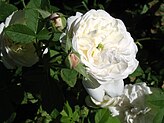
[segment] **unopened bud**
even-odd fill
[[[51,15],[50,18],[51,21],[50,21],[53,27],[57,30],[61,32],[65,27],[66,25],[66,20],[63,14],[59,13],[55,13]]]
[[[77,55],[73,53],[70,53],[67,58],[66,60],[66,64],[69,68],[73,69],[72,68],[74,69],[79,63],[79,59]]]

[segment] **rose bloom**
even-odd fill
[[[150,123],[151,119],[148,113],[151,109],[145,105],[145,96],[150,94],[152,93],[150,89],[146,84],[147,83],[141,82],[143,83],[139,83],[132,85],[131,84],[125,85],[125,87],[123,93],[121,96],[113,97],[113,98],[106,95],[103,97],[103,101],[101,102],[99,102],[92,98],[91,99],[93,103],[103,108],[108,108],[111,112],[112,116],[118,116],[122,122],[129,123]],[[148,117],[150,118],[145,118]],[[148,116],[145,116],[146,115]]]
[[[30,67],[31,66],[37,62],[38,62],[39,59],[37,55],[36,50],[33,44],[33,41],[32,43],[24,44],[16,44],[10,40],[6,37],[3,36],[3,32],[4,28],[5,28],[12,24],[19,23],[23,24],[25,22],[23,18],[24,18],[24,14],[23,11],[16,11],[18,12],[13,12],[8,18],[7,16],[5,23],[1,23],[0,26],[0,43],[1,55],[0,53],[2,60],[3,64],[9,69],[13,69],[20,66]]]
[[[124,24],[121,20],[113,18],[113,17],[103,10],[91,10],[84,14],[77,12],[75,16],[69,17],[67,21],[67,27],[66,32],[62,36],[66,35],[70,39],[72,40],[72,46],[74,50],[80,54],[80,60],[86,67],[87,72],[90,77],[83,80],[84,86],[88,92],[92,97],[98,101],[102,101],[106,92],[109,96],[114,97],[123,94],[124,84],[123,79],[127,77],[130,74],[134,72],[138,65],[138,61],[136,59],[136,54],[138,50],[136,45],[133,40],[129,32],[128,33]],[[65,38],[61,38],[61,40],[63,39]]]

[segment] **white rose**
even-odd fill
[[[150,118],[148,119],[146,119],[144,115],[150,111],[151,109],[148,107],[146,107],[145,102],[145,95],[153,94],[152,93],[152,92],[148,86],[144,82],[142,83],[138,83],[133,85],[129,84],[130,85],[125,85],[124,94],[125,97],[123,102],[124,102],[120,108],[121,110],[121,108],[123,109],[122,112],[123,113],[122,116],[126,122],[127,123],[150,123]],[[123,106],[125,108],[122,108]]]
[[[71,16],[69,19],[68,17],[66,35],[72,38],[72,46],[74,50],[80,54],[80,60],[86,67],[88,74],[94,78],[92,82],[87,80],[89,82],[83,82],[85,87],[90,95],[94,98],[98,100],[98,101],[103,100],[103,96],[106,93],[111,96],[110,88],[115,96],[120,95],[124,87],[123,83],[123,79],[127,77],[130,74],[134,72],[138,65],[138,61],[136,59],[136,54],[138,50],[136,45],[133,40],[129,32],[128,33],[124,24],[121,20],[113,18],[113,17],[103,10],[90,10],[84,15],[78,12],[77,11],[76,16]],[[94,93],[101,93],[102,96],[97,97]],[[113,85],[116,90],[112,89]],[[118,86],[115,84],[117,82]],[[94,85],[99,85],[97,87]],[[92,83],[92,87],[90,83]]]
[[[98,101],[92,98],[91,99],[93,103],[103,108],[108,108],[112,114],[112,116],[116,116],[118,115],[122,121],[123,121],[126,123],[145,123],[150,119],[145,119],[144,114],[145,114],[151,110],[151,109],[145,106],[145,95],[148,95],[152,93],[149,87],[145,85],[147,84],[143,82],[141,83],[135,84],[133,85],[129,84],[125,86],[123,93],[121,96],[113,97],[113,98],[106,95],[103,97],[103,101],[101,102]]]
[[[9,40],[5,37],[4,37],[2,33],[3,33],[4,28],[8,27],[11,24],[17,23],[21,23],[25,20],[21,19],[24,17],[22,17],[24,13],[21,11],[16,11],[18,12],[13,12],[8,18],[7,16],[5,23],[1,23],[0,26],[0,44],[1,54],[2,61],[7,68],[10,69],[17,68],[15,67],[22,66],[29,67],[36,63],[39,59],[37,55],[36,50],[33,44],[34,43],[22,44],[15,44],[10,40]]]
[[[135,70],[138,65],[138,61],[136,59],[137,47],[134,42],[133,39],[126,29],[125,26],[121,20],[113,18],[106,12],[102,10],[90,10],[90,11],[83,15],[79,16],[79,12],[75,17],[70,17],[68,20],[68,32],[72,30],[72,45],[75,51],[77,51],[80,55],[81,62],[85,64],[87,67],[87,71],[97,80],[101,83],[107,82],[112,79],[123,79],[125,78]]]

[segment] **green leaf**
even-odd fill
[[[27,8],[40,8],[41,6],[41,4],[42,0],[29,0],[31,1],[27,4]]]
[[[75,87],[74,86],[76,83],[78,73],[76,71],[72,69],[65,69],[65,68],[61,70],[61,76],[64,81],[71,87]]]
[[[81,111],[80,112],[81,117],[83,118],[87,117],[89,113],[89,109],[87,107],[83,106]]]
[[[50,9],[50,1],[48,0],[41,0],[41,9],[44,10],[49,11]]]
[[[23,104],[27,104],[29,102],[33,103],[33,104],[37,102],[38,102],[38,100],[34,98],[34,97],[31,93],[27,92],[24,92],[24,98],[22,102],[20,103]]]
[[[63,109],[61,113],[62,116],[72,117],[73,111],[72,113],[72,109],[69,104],[67,100],[67,102],[65,104]]]
[[[2,123],[10,123],[14,122],[14,120],[16,117],[16,112],[13,112],[9,118],[5,121]]]
[[[54,6],[50,6],[52,12],[56,12],[60,10],[58,7]]]
[[[44,19],[50,16],[52,14],[50,12],[40,9],[36,9],[40,14],[42,17]]]
[[[17,10],[17,9],[14,5],[5,3],[5,2],[0,1],[0,21],[4,21],[10,14],[13,14],[11,13]]]
[[[161,109],[160,109],[158,113],[156,115],[153,120],[153,123],[163,123],[164,121],[164,108],[163,108]]]
[[[77,111],[76,111],[73,113],[72,120],[75,121],[79,122],[79,119],[80,117]]]
[[[80,107],[79,106],[75,106],[75,110],[73,113],[73,111],[68,102],[68,100],[65,104],[63,109],[61,113],[60,114],[62,115],[61,120],[61,122],[66,123],[72,123],[79,122],[80,115],[79,117],[80,110]]]
[[[70,39],[68,35],[65,35],[61,38],[62,42],[62,46],[64,47],[64,51],[67,53],[69,53],[71,49],[72,45],[71,39]]]
[[[50,8],[50,4],[49,0],[30,0],[30,1],[27,6],[27,8],[32,8],[37,9],[35,8],[39,9],[48,10]]]
[[[27,9],[29,8],[25,9],[25,16],[26,24],[34,33],[35,31],[35,35],[36,34],[38,27],[39,15],[38,11],[37,11],[33,9]]]
[[[58,51],[52,50],[50,48],[50,57],[55,57],[59,56],[60,53]]]
[[[81,63],[79,63],[74,69],[81,74],[86,78],[88,78],[88,74],[86,72],[85,66]]]
[[[51,36],[48,30],[46,29],[41,30],[39,33],[38,33],[36,37],[37,37],[38,40],[49,40]]]
[[[136,70],[130,75],[128,76],[133,77],[135,77],[140,76],[144,74],[144,72],[140,66],[138,66]]]
[[[58,71],[54,71],[54,70],[50,68],[50,76],[55,80],[59,80],[58,75]]]
[[[20,11],[16,11],[12,17],[10,21],[10,24],[8,25],[17,24],[24,24],[25,25],[26,24],[25,15],[25,11],[23,10],[18,10]]]
[[[60,123],[72,123],[71,120],[71,118],[64,116],[62,116],[60,121],[62,122]]]
[[[72,45],[72,41],[67,35],[66,44],[66,50],[65,48],[66,52],[67,54],[70,49],[71,49]]]
[[[149,9],[149,7],[145,4],[141,13],[141,14],[145,14]]]
[[[61,34],[61,32],[56,32],[55,34],[54,32],[54,36],[52,40],[53,41],[59,41]]]
[[[164,91],[163,91],[160,89],[155,88],[151,88],[151,89],[153,93],[151,95],[147,96],[146,100],[148,104],[154,105],[160,107],[158,108],[162,107],[160,108],[164,107]]]
[[[35,34],[31,29],[24,25],[18,24],[14,24],[16,25],[12,25],[6,28],[5,30],[5,34],[8,38],[16,43],[29,43],[34,41],[35,39]]]
[[[95,123],[120,123],[119,119],[116,117],[112,117],[110,114],[109,110],[104,108],[105,109],[102,109],[98,110],[98,111],[95,116]]]
[[[75,110],[72,116],[72,120],[75,121],[79,122],[80,115],[79,117],[80,110],[80,107],[79,106],[75,106]]]
[[[51,112],[50,116],[54,119],[56,119],[56,117],[60,114],[57,109],[55,109]]]

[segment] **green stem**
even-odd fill
[[[24,1],[25,0],[21,0],[22,3],[24,8],[26,7],[26,5]]]
[[[136,42],[144,41],[151,40],[158,40],[160,39],[147,37],[145,38],[137,39]]]
[[[84,123],[84,117],[82,117],[82,122],[80,123]]]
[[[89,9],[84,1],[82,1],[82,3],[86,10],[89,11]]]

